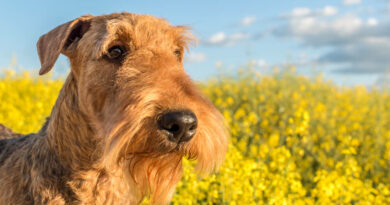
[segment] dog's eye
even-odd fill
[[[181,51],[178,49],[177,48],[174,52],[174,53],[177,57],[180,61],[182,56],[181,55]]]
[[[119,46],[115,46],[111,47],[108,51],[108,52],[106,56],[109,60],[116,61],[121,61],[125,55],[126,51],[123,47]]]

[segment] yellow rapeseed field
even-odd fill
[[[390,204],[390,92],[383,89],[368,89],[364,87],[340,87],[325,81],[320,77],[311,79],[295,74],[291,71],[262,75],[252,71],[244,71],[237,77],[222,77],[199,84],[204,92],[224,115],[229,125],[232,138],[230,148],[225,161],[217,174],[201,178],[193,170],[192,161],[185,161],[185,168],[183,178],[178,185],[172,204],[299,204]],[[27,74],[17,75],[6,73],[0,80],[0,122],[21,133],[36,132],[49,114],[64,80],[52,80],[47,77],[41,78],[31,77]]]

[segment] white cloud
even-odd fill
[[[250,37],[250,35],[246,33],[240,32],[235,33],[230,35],[228,35],[223,32],[219,32],[215,34],[214,34],[203,42],[204,44],[209,45],[222,45],[220,46],[232,45],[236,44],[238,42],[249,39]]]
[[[383,46],[390,47],[390,37],[368,37],[364,39],[363,40],[364,43],[378,46]]]
[[[189,53],[188,53],[185,58],[185,61],[192,63],[202,62],[206,60],[206,55],[204,53],[200,53],[193,52]]]
[[[343,3],[343,5],[347,6],[359,4],[361,3],[361,0],[344,0]]]
[[[208,43],[213,44],[219,44],[223,43],[226,39],[226,34],[223,32],[219,32],[215,34],[210,37],[207,41]]]
[[[377,26],[378,24],[378,22],[376,18],[372,18],[372,17],[367,20],[367,25],[372,26]]]
[[[332,16],[337,14],[338,13],[338,9],[336,7],[330,6],[325,6],[323,10],[322,11],[323,15],[326,16]]]
[[[310,9],[305,7],[301,7],[295,8],[289,13],[282,15],[282,17],[290,19],[304,18],[309,17],[326,17],[333,16],[337,14],[338,14],[338,8],[331,6],[328,5],[321,9],[317,9],[313,10]]]
[[[346,15],[336,19],[332,22],[333,21],[327,22],[329,23],[325,22],[323,24],[326,29],[326,27],[334,31],[335,32],[345,35],[351,34],[355,32],[361,28],[363,24],[362,20],[358,17],[354,15],[350,14],[348,14]]]
[[[292,33],[299,39],[314,37],[323,37],[323,39],[327,39],[327,35],[331,37],[340,35],[344,36],[351,35],[362,28],[363,24],[362,20],[358,17],[352,14],[348,14],[331,20],[329,20],[316,17],[291,18],[289,21],[289,25],[280,30],[281,34],[284,32]]]
[[[256,22],[256,17],[252,16],[246,16],[248,17],[243,18],[240,23],[240,25],[245,26],[249,26]]]
[[[295,39],[302,43],[303,46],[314,48],[325,48],[324,53],[321,53],[316,59],[310,60],[329,65],[336,66],[339,73],[380,73],[385,71],[390,63],[390,58],[387,56],[390,49],[390,22],[381,22],[380,24],[376,18],[369,18],[365,20],[354,14],[346,14],[332,18],[325,18],[318,16],[310,15],[304,16],[299,16],[287,19],[287,24],[283,24],[271,32],[276,36]]]
[[[266,61],[267,60],[261,59],[257,60],[254,61],[254,65],[260,68],[266,68],[268,65]]]
[[[302,17],[310,15],[312,11],[308,8],[294,8],[291,13],[291,17]]]
[[[313,17],[304,17],[306,18],[293,19],[291,23],[291,31],[292,29],[293,33],[302,34],[308,34],[313,32],[317,32],[317,31],[312,29],[315,25],[317,22],[317,20]]]

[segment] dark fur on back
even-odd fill
[[[0,125],[0,140],[5,139],[13,138],[22,136],[21,134],[15,133],[10,129],[1,124]]]
[[[19,164],[19,169],[16,171],[25,176],[30,175],[45,176],[47,180],[30,178],[26,178],[27,180],[20,181],[21,179],[16,178],[11,181],[19,181],[18,185],[22,194],[21,197],[9,204],[57,204],[55,200],[49,201],[43,193],[41,198],[37,198],[34,193],[35,186],[34,181],[38,180],[42,180],[42,185],[49,187],[51,192],[59,196],[63,196],[57,201],[61,204],[64,202],[67,204],[73,204],[77,201],[67,182],[71,175],[71,171],[61,163],[57,154],[54,149],[46,149],[50,147],[41,146],[43,135],[47,128],[49,117],[39,132],[26,135],[15,133],[10,129],[0,124],[1,133],[0,134],[0,167],[4,165],[7,160],[10,162],[16,155],[23,154],[17,158],[24,162]],[[51,166],[44,166],[46,169],[40,169],[42,164],[46,164]],[[42,151],[36,151],[40,149],[41,147]],[[18,161],[13,162],[18,164]]]
[[[12,130],[8,128],[1,124],[0,125],[0,166],[2,163],[3,159],[5,155],[5,154],[2,153],[5,152],[5,147],[6,147],[8,143],[13,143],[11,142],[16,140],[14,138],[22,137],[21,136],[23,135],[16,133],[12,132]]]

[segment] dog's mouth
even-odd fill
[[[166,133],[166,131],[159,129],[152,133],[148,133],[148,138],[141,134],[132,140],[129,144],[126,152],[128,156],[152,157],[157,157],[163,155],[172,153],[185,155],[186,151],[188,148],[188,140],[181,140],[177,141],[169,139],[169,134]],[[147,139],[139,141],[135,139]]]
[[[159,150],[163,153],[174,153],[172,152],[180,153],[184,153],[186,148],[189,141],[190,140],[180,140],[178,141],[170,139],[169,133],[166,133],[166,132],[162,130],[158,130],[159,134],[159,137],[156,138],[158,138],[162,141],[160,143]]]
[[[180,144],[178,144],[167,147],[169,146],[167,146],[161,149],[157,150],[151,150],[139,151],[131,152],[127,153],[126,158],[127,159],[129,160],[135,158],[135,157],[146,158],[160,158],[166,156],[174,155],[178,156],[179,155],[183,156],[183,157],[188,155],[185,149],[185,145],[182,143]]]

